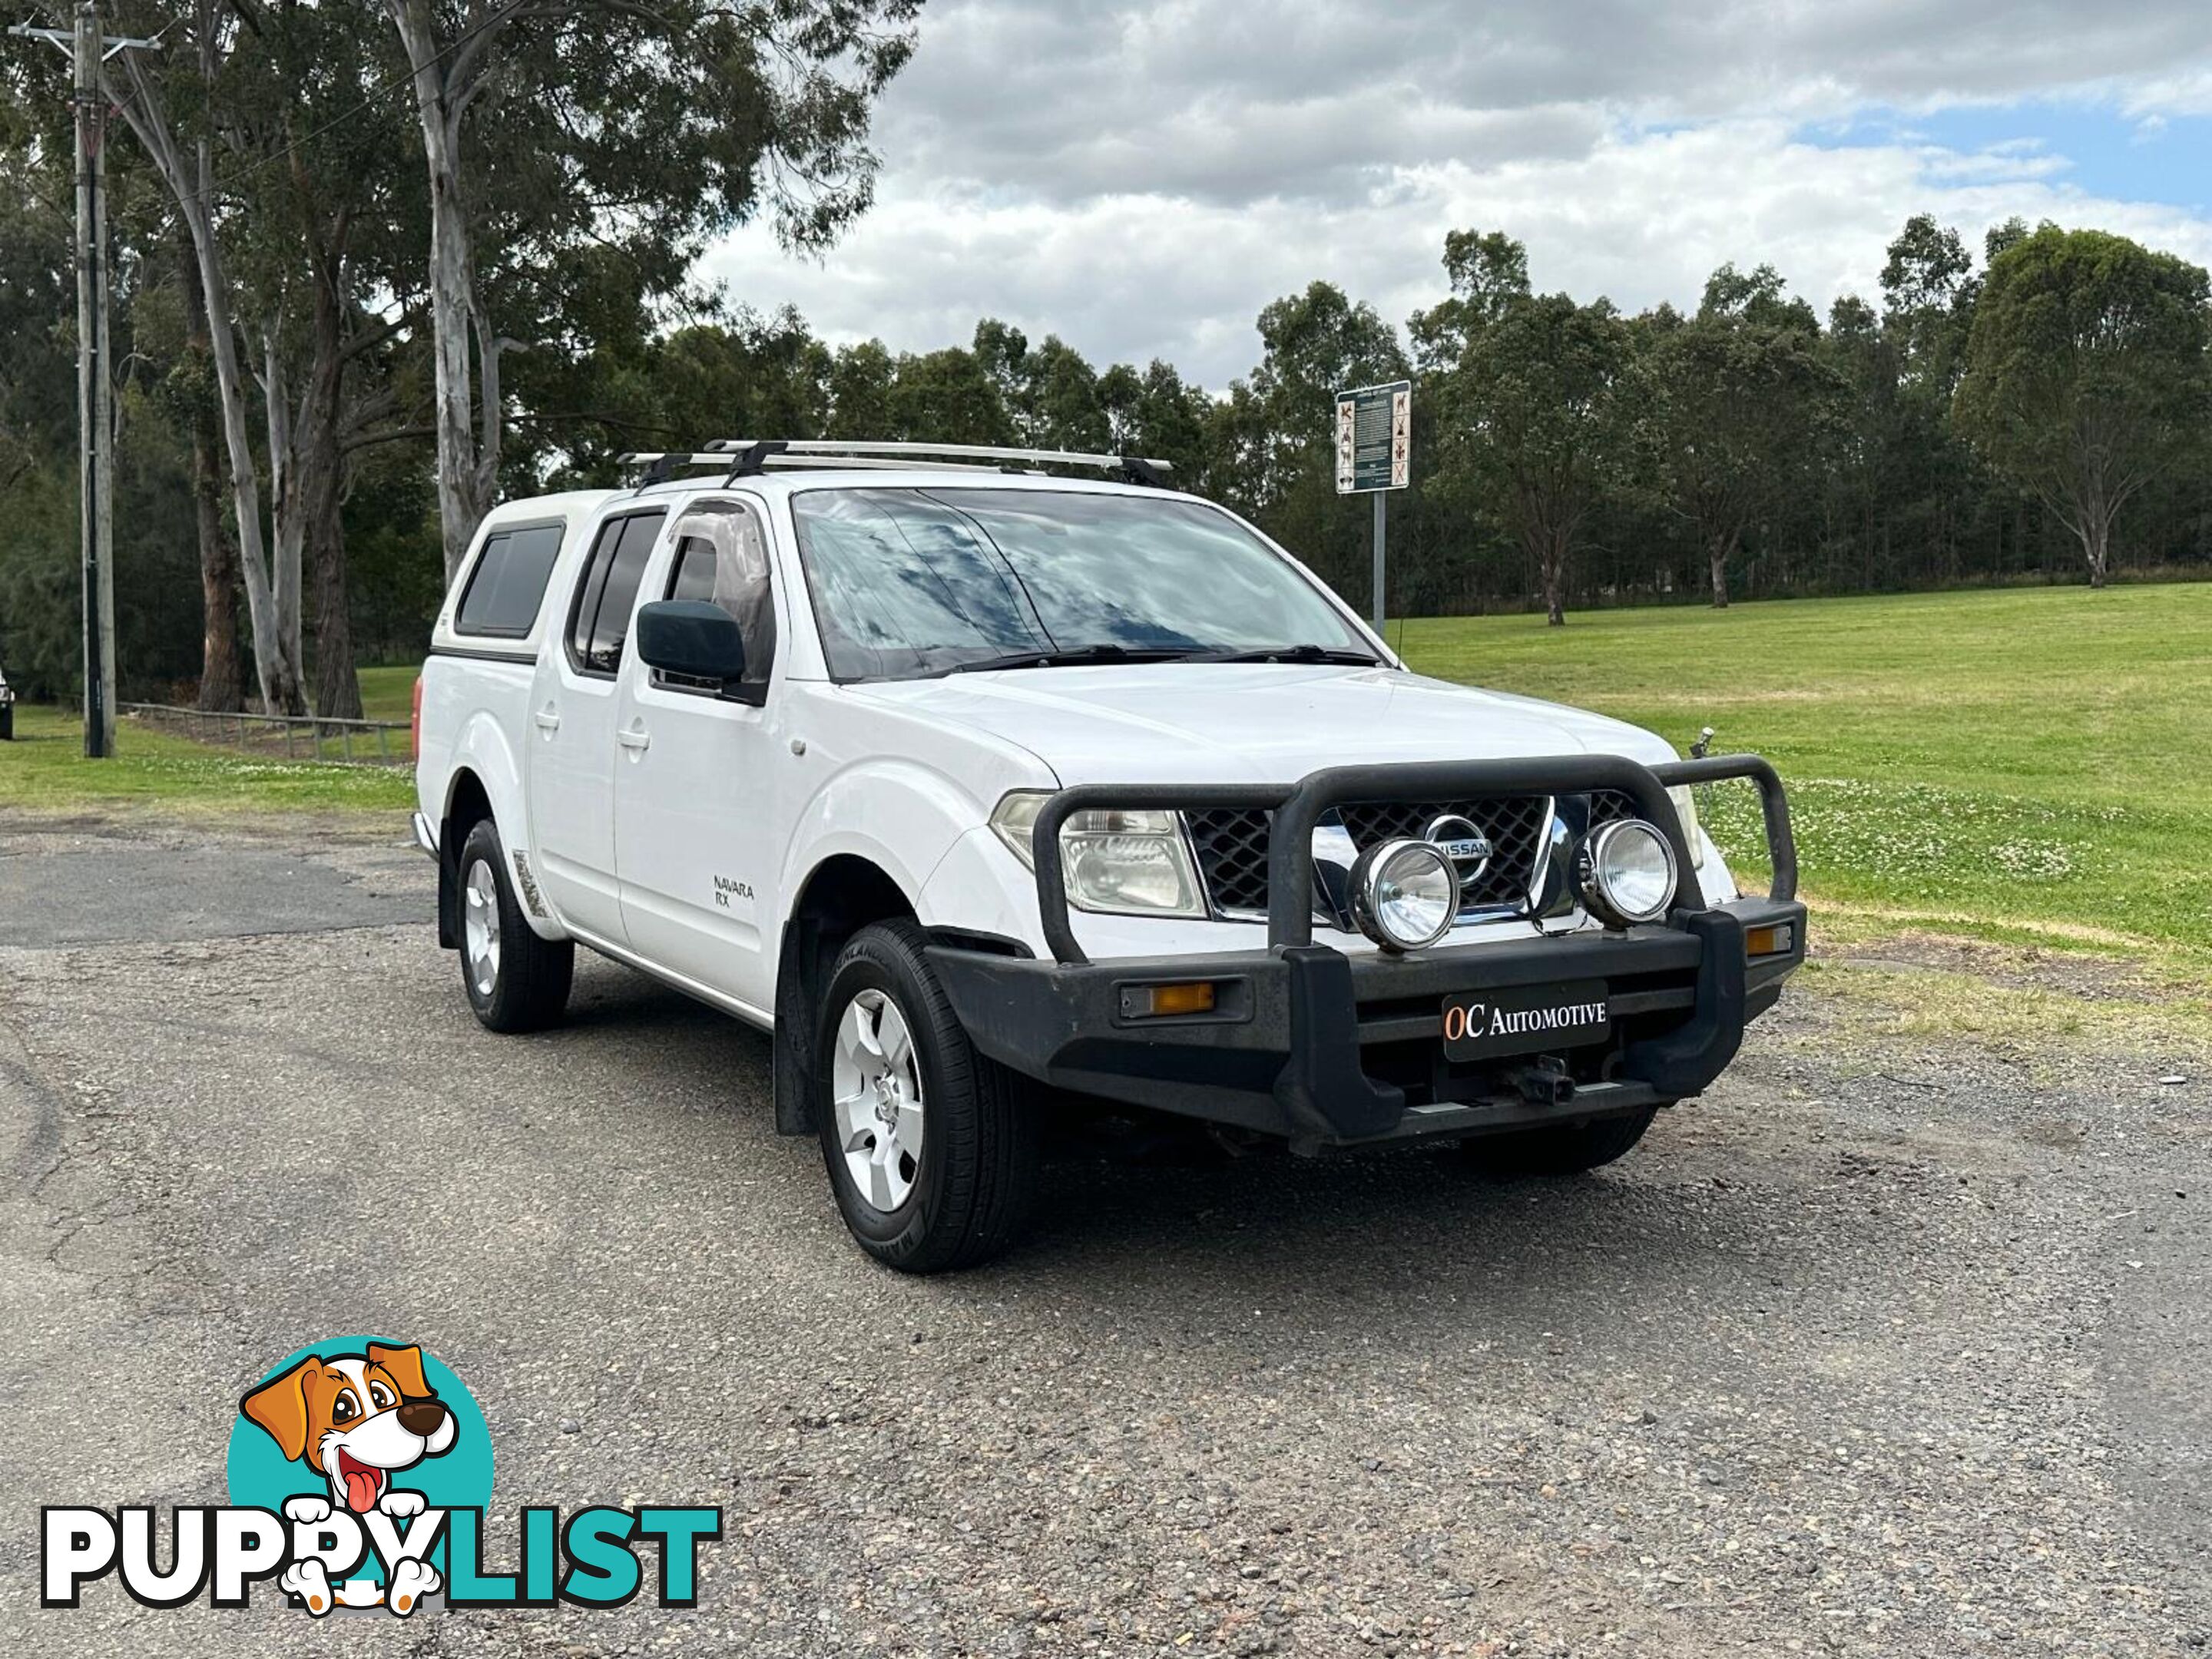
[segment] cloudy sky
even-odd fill
[[[1820,306],[1847,290],[1873,295],[1886,244],[1909,213],[1932,210],[1970,236],[2010,214],[2106,227],[2212,264],[2212,11],[2198,0],[927,0],[917,56],[878,112],[878,149],[887,161],[874,210],[822,264],[787,258],[761,227],[714,251],[706,270],[756,307],[793,303],[832,340],[878,336],[898,349],[963,343],[984,313],[1064,337],[1097,363],[1164,356],[1217,389],[1255,363],[1258,308],[1318,276],[1335,281],[1396,321],[1440,296],[1442,239],[1451,228],[1502,228],[1527,243],[1534,283],[1638,309],[1663,299],[1693,303],[1714,264],[1771,263]]]

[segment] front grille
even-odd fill
[[[1525,903],[1534,874],[1551,798],[1541,795],[1421,802],[1351,802],[1322,817],[1322,823],[1340,825],[1359,851],[1393,838],[1421,838],[1429,824],[1443,815],[1464,817],[1490,838],[1493,848],[1490,863],[1464,897],[1463,909],[1519,906]],[[1199,810],[1184,814],[1201,877],[1215,912],[1263,915],[1268,907],[1268,854],[1271,814],[1264,810]]]
[[[1642,811],[1632,797],[1620,790],[1601,789],[1589,795],[1589,825],[1593,830],[1608,822],[1641,817]]]
[[[1360,852],[1387,839],[1424,838],[1427,826],[1440,816],[1465,817],[1490,839],[1493,852],[1481,875],[1462,893],[1462,909],[1524,905],[1531,886],[1551,801],[1547,796],[1521,796],[1422,803],[1395,802],[1344,804],[1338,813]]]
[[[1218,912],[1266,913],[1268,890],[1268,841],[1271,816],[1267,811],[1209,810],[1188,811],[1185,816],[1198,864],[1213,908]]]

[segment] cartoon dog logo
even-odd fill
[[[426,1379],[420,1347],[388,1346],[370,1341],[362,1353],[307,1356],[245,1395],[240,1405],[242,1416],[268,1433],[289,1461],[303,1464],[327,1482],[328,1497],[300,1495],[285,1501],[284,1514],[292,1521],[312,1523],[328,1520],[337,1508],[362,1516],[374,1512],[398,1519],[418,1515],[426,1505],[422,1492],[393,1488],[392,1475],[450,1450],[457,1435],[457,1419]],[[278,1582],[318,1616],[335,1604],[372,1606],[383,1602],[386,1587],[365,1579],[352,1580],[333,1595],[321,1562],[309,1559],[288,1569]],[[407,1560],[396,1568],[389,1589],[392,1610],[404,1613],[443,1585],[438,1571],[423,1563]]]

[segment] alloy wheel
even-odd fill
[[[479,998],[491,997],[497,981],[501,950],[501,925],[496,876],[488,862],[479,858],[471,864],[466,875],[464,891],[464,948],[470,985]]]
[[[924,1101],[919,1063],[908,1022],[894,998],[872,987],[857,992],[841,1015],[833,1061],[832,1091],[839,1142],[854,1185],[874,1209],[886,1213],[896,1210],[910,1195],[919,1172],[924,1135]]]

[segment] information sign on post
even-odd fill
[[[1386,508],[1387,491],[1406,488],[1410,481],[1412,382],[1401,381],[1376,386],[1341,391],[1335,397],[1337,490],[1340,494],[1372,493],[1374,499],[1373,566],[1371,616],[1378,633],[1384,619]]]

